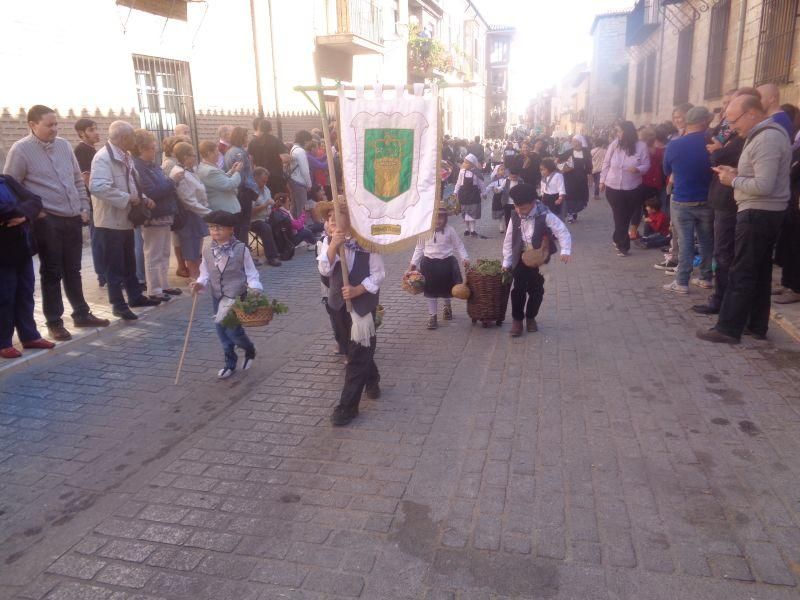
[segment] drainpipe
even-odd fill
[[[282,124],[279,104],[278,81],[276,67],[275,51],[273,25],[272,4],[271,0],[267,0],[269,23],[269,30],[270,44],[271,60],[274,94],[276,121],[276,132],[279,140],[283,140],[282,131]]]
[[[740,6],[738,22],[738,37],[736,53],[734,77],[735,87],[736,88],[740,87],[741,65],[745,32],[745,28],[747,8],[747,0],[740,0]]]

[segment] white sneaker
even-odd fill
[[[698,277],[695,277],[691,279],[690,283],[695,286],[701,288],[706,289],[710,289],[713,287],[713,283],[710,281],[702,279]]]
[[[670,283],[662,286],[665,291],[667,291],[685,295],[689,293],[689,287],[687,286],[678,284],[677,281],[673,281]]]
[[[221,369],[218,373],[218,379],[226,379],[233,375],[233,374],[235,370],[234,369],[230,369],[226,367],[226,368]]]

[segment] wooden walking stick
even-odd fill
[[[198,293],[193,291],[193,299],[191,311],[186,333],[183,347],[174,383],[176,385],[178,384],[181,371],[187,349],[191,331],[198,297]]]

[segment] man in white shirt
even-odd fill
[[[267,185],[270,175],[266,168],[256,167],[253,172],[254,179],[259,190],[259,194],[252,207],[250,230],[258,235],[261,240],[265,255],[270,266],[278,267],[282,264],[278,257],[279,253],[274,238],[271,226],[268,221],[275,203],[272,197],[270,189]]]
[[[513,273],[513,287],[511,292],[512,314],[513,323],[510,333],[511,337],[520,337],[523,332],[523,317],[526,321],[528,333],[538,331],[536,320],[544,295],[544,278],[537,267],[527,266],[522,260],[523,251],[542,248],[542,244],[548,244],[548,252],[543,264],[549,263],[549,255],[557,250],[553,237],[557,239],[561,249],[561,260],[565,263],[569,263],[571,252],[571,237],[567,228],[562,221],[537,200],[535,187],[528,184],[519,184],[510,192],[515,208],[508,226],[503,245],[503,270]]]

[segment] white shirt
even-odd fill
[[[486,195],[502,193],[506,183],[506,181],[510,181],[509,190],[512,189],[522,181],[520,179],[514,180],[510,180],[506,177],[494,181],[489,184],[486,189]],[[506,204],[513,205],[513,201],[509,194],[509,196],[507,199]]]
[[[555,172],[546,177],[543,177],[540,186],[540,195],[566,195],[563,175],[559,172]]]
[[[382,256],[376,253],[369,253],[369,264],[370,274],[361,283],[368,293],[377,294],[385,278],[385,269]],[[336,264],[339,260],[338,253],[333,263],[329,262],[328,258],[329,240],[326,238],[321,245],[318,257],[317,257],[319,273],[323,276],[330,276]],[[352,271],[355,258],[355,250],[345,247],[348,271]]]
[[[274,203],[269,188],[265,186],[259,194],[258,198],[253,202],[253,209],[266,205],[268,206],[266,210],[257,212],[254,210],[251,218],[251,222],[260,221],[264,221],[268,219],[272,212],[272,206]]]
[[[185,176],[177,185],[177,191],[178,197],[186,209],[195,214],[203,216],[212,211],[208,206],[208,202],[206,190],[204,185],[194,172],[184,170],[181,166],[176,164],[173,168],[171,175],[184,171]]]
[[[419,240],[411,259],[411,264],[418,266],[423,255],[428,258],[435,259],[443,259],[452,256],[457,251],[463,262],[469,260],[468,254],[461,238],[456,232],[452,226],[446,225],[443,232],[435,232],[433,236],[427,240]]]
[[[560,247],[560,252],[562,256],[569,256],[571,253],[571,236],[566,226],[560,218],[548,211],[546,215],[545,222],[547,226],[555,236]],[[503,268],[510,268],[513,263],[513,246],[512,242],[513,232],[513,219],[510,219],[508,225],[503,244]],[[534,218],[521,218],[521,231],[524,244],[533,237],[535,222]]]
[[[260,281],[259,274],[255,266],[250,252],[243,252],[244,267],[248,288],[263,291],[263,287]],[[199,276],[196,281],[205,287],[207,286],[210,277],[207,263],[204,256],[199,267]]]

